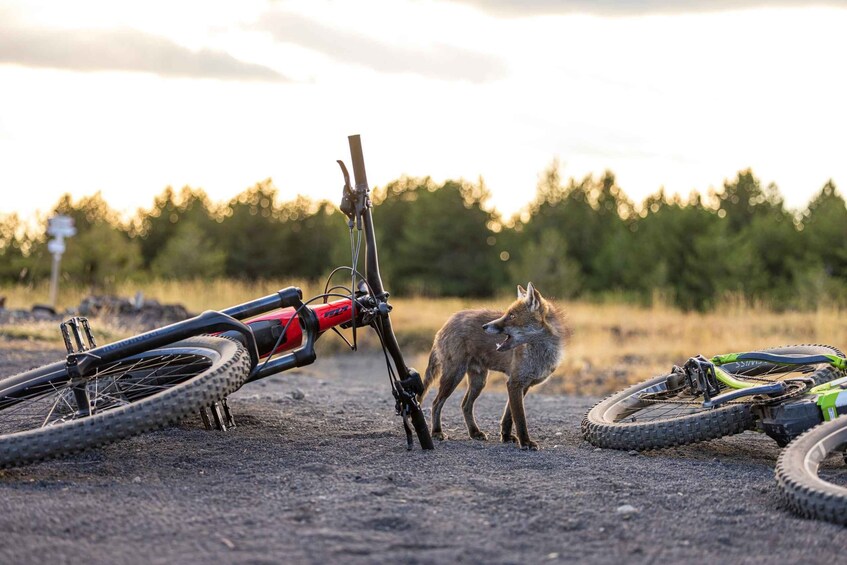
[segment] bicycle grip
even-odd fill
[[[415,402],[410,408],[410,414],[413,426],[415,430],[422,449],[426,450],[430,450],[434,449],[433,441],[426,421],[420,405]]]
[[[367,189],[368,187],[360,135],[359,134],[348,136],[348,142],[350,150],[356,187],[357,190],[361,188]]]

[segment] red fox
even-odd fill
[[[500,424],[501,442],[517,442],[522,449],[538,450],[538,444],[530,439],[527,428],[523,399],[530,387],[544,382],[558,365],[563,355],[564,341],[568,334],[562,314],[529,283],[526,290],[518,284],[517,298],[504,313],[491,310],[466,310],[454,314],[436,334],[425,375],[423,397],[434,380],[440,376],[438,391],[432,405],[432,437],[440,440],[447,439],[441,427],[441,411],[444,403],[468,373],[469,386],[461,404],[469,435],[472,439],[487,440],[487,435],[477,427],[472,406],[486,384],[489,369],[507,374],[508,400]],[[513,422],[517,435],[512,433]]]

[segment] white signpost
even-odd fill
[[[76,234],[73,218],[69,216],[62,215],[58,215],[48,219],[48,227],[47,231],[49,235],[54,236],[54,239],[48,241],[48,250],[53,256],[50,287],[50,306],[55,308],[56,303],[58,282],[61,258],[66,248],[64,238],[72,236]]]

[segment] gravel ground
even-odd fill
[[[66,459],[0,472],[0,563],[371,563],[395,560],[405,563],[535,563],[539,562],[628,563],[724,561],[781,563],[844,561],[847,529],[794,517],[780,504],[772,474],[779,448],[769,438],[750,433],[694,446],[641,454],[596,449],[581,440],[578,425],[595,398],[544,395],[543,388],[526,397],[530,431],[543,447],[541,452],[523,452],[510,445],[465,439],[457,391],[445,407],[445,426],[452,439],[437,444],[435,452],[406,451],[400,420],[395,416],[381,356],[361,353],[321,359],[313,366],[246,386],[230,402],[239,426],[227,432],[206,432],[197,420]],[[5,375],[53,360],[60,354],[16,350],[7,342],[0,350],[0,369]],[[478,421],[493,437],[506,396],[501,392],[485,391],[477,405]]]

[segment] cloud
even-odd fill
[[[457,2],[467,4],[498,16],[515,17],[577,13],[617,17],[653,15],[663,15],[731,11],[758,8],[769,8],[808,7],[813,6],[826,7],[847,8],[847,0],[693,0],[689,1],[671,0],[531,0],[524,2],[516,2],[512,0],[451,0]]]
[[[494,56],[446,45],[433,45],[428,48],[411,48],[385,43],[364,35],[352,33],[323,25],[315,21],[295,14],[279,12],[266,12],[252,28],[269,32],[277,41],[295,44],[324,54],[340,62],[361,65],[384,73],[412,73],[428,77],[447,80],[463,80],[479,83],[499,79],[507,74],[506,64]]]
[[[267,67],[238,60],[227,53],[206,49],[194,51],[181,46],[164,37],[149,34],[132,29],[110,30],[50,29],[0,24],[0,63],[81,71],[118,71],[145,72],[167,77],[208,78],[227,80],[268,81],[288,81],[286,77]]]

